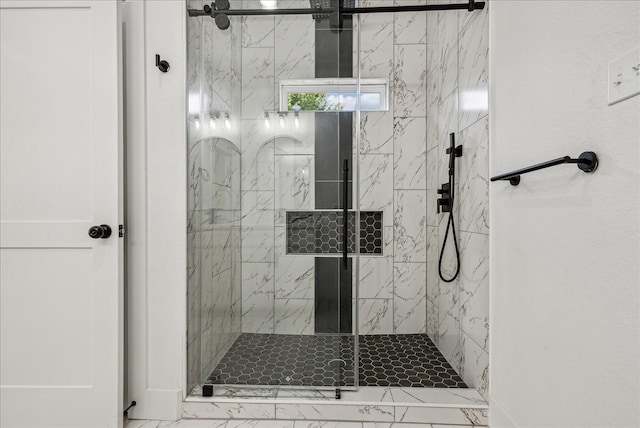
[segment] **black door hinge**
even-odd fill
[[[125,236],[125,230],[124,225],[119,225],[119,237],[121,237],[121,238]]]

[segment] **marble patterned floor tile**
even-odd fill
[[[420,423],[418,422],[429,421],[435,424],[451,424],[468,425],[486,425],[488,421],[486,409],[469,409],[426,407],[396,407],[395,412],[395,421],[399,422]]]
[[[247,403],[226,403],[222,402],[214,403],[208,403],[204,407],[202,403],[186,402],[183,405],[183,417],[191,419],[276,419],[275,404]]]

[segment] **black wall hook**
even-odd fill
[[[169,71],[170,67],[170,66],[169,62],[165,60],[161,60],[160,55],[156,53],[155,59],[156,59],[155,63],[156,67],[158,67],[161,72],[165,73]]]

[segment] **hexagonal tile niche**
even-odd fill
[[[286,213],[287,221],[287,254],[341,254],[343,250],[343,211],[290,211]],[[360,254],[383,254],[382,211],[360,211]],[[348,230],[349,234],[348,243],[348,253],[355,253],[355,212],[348,212]]]
[[[205,383],[231,385],[259,385],[326,386],[333,387],[354,385],[354,369],[353,358],[354,337],[346,335],[288,335],[243,333],[225,355]],[[395,335],[360,335],[359,385],[364,386],[467,388],[466,384],[449,364],[426,334],[399,334]]]

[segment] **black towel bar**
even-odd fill
[[[580,156],[576,159],[566,156],[541,163],[503,174],[492,177],[490,181],[507,180],[514,186],[517,186],[520,182],[520,175],[546,168],[557,165],[568,163],[577,164],[578,168],[586,173],[590,173],[596,170],[598,166],[598,159],[595,153],[590,151],[580,153]]]

